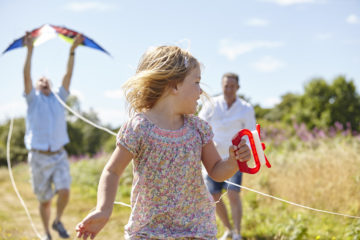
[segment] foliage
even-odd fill
[[[285,123],[292,123],[292,120],[293,122],[295,116],[292,112],[292,110],[295,106],[298,101],[299,101],[300,97],[299,95],[290,93],[287,93],[280,98],[282,98],[280,103],[275,106],[274,108],[269,110],[264,116],[265,119],[272,121],[281,121]]]
[[[103,144],[109,139],[113,139],[111,135],[86,123],[82,120],[75,117],[72,113],[68,112],[67,119],[68,119],[67,124],[68,132],[70,140],[70,143],[66,145],[66,149],[70,155],[87,155],[92,156],[104,150]],[[83,112],[81,109],[79,100],[74,96],[70,96],[67,103],[71,108],[84,117],[97,125],[101,125],[100,119],[95,111],[91,109],[87,112]],[[110,128],[109,126],[105,126],[106,128]]]
[[[288,124],[296,122],[299,123],[304,123],[308,129],[312,129],[316,128],[321,129],[325,129],[337,123],[341,124],[343,128],[347,127],[353,131],[360,131],[360,98],[356,90],[353,80],[348,80],[343,76],[337,76],[330,85],[323,78],[316,78],[309,81],[305,86],[303,95],[288,93],[282,96],[282,101],[269,111],[259,108],[255,108],[258,117],[271,121],[280,121]]]
[[[250,188],[303,205],[324,210],[358,216],[360,205],[359,168],[360,138],[351,136],[345,136],[340,133],[333,137],[317,138],[310,141],[304,142],[297,137],[293,139],[295,147],[287,145],[285,141],[269,148],[264,151],[272,165],[270,169],[263,167],[257,175],[244,175],[243,185]],[[245,190],[242,192],[244,206],[243,231],[244,239],[359,239],[359,222],[349,218],[307,210],[261,196]]]
[[[14,119],[12,136],[11,137],[11,142],[10,155],[11,163],[14,164],[24,161],[26,161],[27,157],[27,152],[24,145],[25,124],[23,118],[16,118],[18,119]],[[10,124],[10,120],[4,124],[0,126],[0,166],[2,165],[6,165],[7,160],[6,157],[6,151],[7,153],[6,146]]]
[[[288,223],[279,225],[279,229],[278,236],[274,237],[277,239],[282,239],[297,240],[308,239],[308,232],[307,234],[308,229],[307,226],[308,224],[304,222],[301,215],[298,215],[297,217],[289,219]]]
[[[360,220],[356,221],[354,221],[354,223],[350,225],[347,229],[346,237],[348,237],[350,239],[355,240],[359,240],[360,238]]]
[[[267,115],[273,110],[270,108],[263,108],[259,105],[258,104],[254,105],[254,107],[255,115],[256,119],[269,119],[269,117]]]
[[[86,154],[87,155],[92,156],[97,153],[103,151],[103,145],[109,138],[113,139],[113,137],[107,133],[88,124],[84,122],[80,119],[78,119],[73,122],[67,122],[69,137],[71,142],[65,147],[69,154],[70,155],[82,155]],[[95,123],[101,125],[96,113],[92,110],[87,113],[83,112],[82,115],[86,118]]]

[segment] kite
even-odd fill
[[[30,32],[31,35],[34,39],[34,45],[37,46],[49,40],[58,36],[64,40],[71,43],[73,42],[75,37],[79,32],[64,27],[46,24],[40,27],[35,29]],[[93,40],[90,38],[82,34],[83,38],[81,45],[96,49],[105,53],[110,56],[109,52],[108,52]],[[24,42],[25,36],[20,37],[22,38],[17,39],[5,50],[4,50],[2,54],[14,49],[19,48],[24,46]]]

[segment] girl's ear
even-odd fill
[[[178,86],[177,85],[172,87],[171,88],[171,93],[173,94],[177,94],[178,92]]]

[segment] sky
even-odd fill
[[[253,105],[258,104],[262,107],[272,107],[281,100],[281,96],[289,92],[299,94],[303,93],[304,85],[314,77],[322,77],[330,83],[336,76],[345,75],[348,80],[353,80],[359,93],[360,89],[360,0],[225,0],[221,1],[199,0],[184,0],[180,1],[160,0],[123,1],[115,0],[54,1],[36,0],[1,0],[0,5],[0,51],[5,50],[12,41],[22,36],[25,32],[46,24],[65,26],[80,32],[93,39],[110,53],[111,57],[99,51],[81,46],[76,51],[74,71],[70,91],[80,99],[81,108],[84,112],[92,109],[97,113],[102,123],[117,127],[129,117],[121,87],[127,79],[134,74],[140,57],[149,47],[163,45],[176,45],[190,51],[202,64],[202,87],[209,95],[221,94],[221,77],[226,72],[237,72],[240,77],[240,87],[239,94],[245,95]],[[27,48],[19,48],[0,56],[0,124],[12,117],[21,117],[26,115],[26,105],[23,96],[23,69]],[[59,86],[65,73],[70,45],[58,37],[34,48],[31,76],[34,82],[42,76],[48,77],[55,87]]]

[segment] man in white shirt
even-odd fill
[[[28,151],[28,159],[30,170],[33,189],[39,201],[39,209],[41,218],[45,231],[45,235],[41,240],[52,240],[49,228],[50,215],[51,211],[51,201],[56,193],[58,195],[57,202],[56,216],[51,227],[58,232],[61,238],[68,238],[70,237],[60,220],[69,199],[69,192],[71,179],[67,154],[63,146],[69,142],[66,126],[65,112],[64,108],[55,97],[54,92],[65,102],[69,94],[69,90],[73,69],[75,53],[75,49],[80,45],[84,38],[80,35],[76,36],[70,50],[66,73],[63,78],[62,85],[57,91],[52,92],[49,80],[45,76],[36,81],[36,86],[34,89],[31,77],[31,61],[33,50],[33,38],[29,32],[25,37],[24,42],[27,48],[27,54],[24,69],[24,96],[26,100],[27,106],[25,145]]]
[[[219,153],[222,158],[228,158],[228,146],[233,136],[242,129],[254,130],[256,126],[255,114],[252,106],[245,101],[239,98],[236,94],[239,88],[239,78],[237,74],[231,73],[225,73],[222,78],[222,88],[223,94],[219,96],[214,97],[211,102],[204,105],[199,114],[199,117],[209,122],[212,127],[214,134],[214,142]],[[206,175],[205,181],[207,186],[215,201],[219,201],[216,205],[216,211],[218,216],[226,228],[224,235],[219,240],[224,240],[232,236],[232,239],[237,240],[241,239],[240,230],[241,232],[242,205],[240,195],[240,188],[232,185],[228,186],[225,182],[216,182]],[[231,226],[226,208],[223,202],[220,198],[222,189],[227,189],[229,199],[234,227]],[[240,185],[242,181],[242,173],[238,171],[229,181]]]

